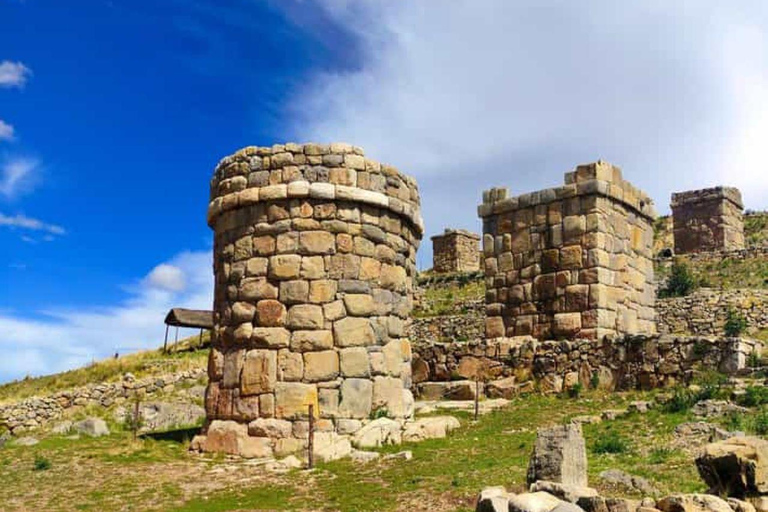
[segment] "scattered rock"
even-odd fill
[[[578,500],[577,504],[586,512],[636,512],[638,508],[638,501],[621,498],[608,498],[597,496],[595,497],[585,497]]]
[[[475,382],[467,380],[461,381],[435,382],[424,382],[417,385],[418,395],[421,399],[428,400],[439,400],[443,399],[456,400],[474,400],[476,388],[483,394],[483,385],[476,386]]]
[[[72,430],[73,426],[73,422],[68,420],[57,424],[51,429],[51,433],[58,435],[63,435],[67,434]]]
[[[434,417],[423,418],[405,424],[402,436],[403,441],[410,442],[418,442],[426,439],[439,438],[444,438],[450,431],[460,427],[460,423],[458,419],[452,416],[440,416]]]
[[[676,494],[662,498],[657,503],[657,508],[663,512],[733,512],[727,502],[716,496],[705,494]]]
[[[706,484],[710,486],[710,492],[720,495],[742,498],[748,495],[763,494],[768,493],[768,441],[755,437],[734,437],[726,440],[708,444],[696,459],[696,465],[700,475]]]
[[[99,437],[111,434],[104,419],[93,417],[89,417],[72,425],[72,430],[73,430],[81,434],[87,435],[91,437]]]
[[[589,487],[584,487],[548,481],[538,481],[530,485],[530,492],[546,492],[562,500],[572,503],[577,503],[579,499],[589,497],[594,497],[598,496],[598,492],[594,489]]]
[[[509,508],[509,497],[506,491],[503,487],[489,487],[481,491],[477,500],[476,512],[508,512]]]
[[[732,508],[734,512],[756,512],[755,506],[748,502],[737,499],[732,497],[725,500],[731,508]]]
[[[490,398],[499,398],[510,399],[515,397],[518,393],[518,387],[515,376],[512,376],[492,381],[488,383],[485,388],[485,394]]]
[[[380,457],[380,454],[376,452],[365,451],[357,450],[353,449],[349,457],[354,461],[360,463],[368,463],[377,459]]]
[[[474,412],[474,400],[442,400],[440,401],[431,400],[427,401],[419,401],[415,403],[415,414],[429,414],[439,410],[458,410]],[[501,398],[489,399],[479,401],[478,406],[480,415],[488,413],[496,409],[502,408],[510,404],[509,400]]]
[[[625,409],[613,409],[609,410],[606,410],[601,413],[601,418],[605,421],[611,421],[616,419],[627,414],[629,410]]]
[[[383,457],[383,460],[395,460],[399,459],[404,460],[411,460],[414,456],[410,450],[407,450],[387,455]]]
[[[551,512],[584,512],[584,510],[576,504],[568,502],[562,502],[556,506]]]
[[[178,427],[199,425],[205,418],[205,409],[199,406],[191,403],[152,402],[143,404],[140,407],[142,423],[142,430],[149,431],[157,431],[170,430]]]
[[[532,493],[525,493],[509,496],[509,512],[550,512],[563,502],[550,494],[545,492],[536,492]]]
[[[315,458],[320,461],[326,462],[343,458],[349,456],[352,451],[352,445],[347,437],[341,436],[334,432],[318,432],[314,434],[314,448],[313,453]]]
[[[631,413],[633,412],[642,414],[648,412],[653,406],[653,402],[647,401],[634,401],[629,404],[627,411]]]
[[[585,444],[580,425],[571,423],[566,425],[538,429],[533,452],[528,466],[527,479],[529,485],[540,480],[557,482],[582,487],[587,487],[587,461]]]
[[[575,423],[583,425],[586,424],[597,424],[603,422],[601,416],[595,415],[583,415],[581,416],[577,416],[571,419],[571,423]]]
[[[369,448],[378,447],[386,445],[396,445],[400,444],[402,439],[400,423],[386,417],[382,417],[372,421],[361,428],[355,433],[352,439],[352,444],[358,448]]]
[[[293,469],[299,469],[303,467],[303,462],[296,457],[291,455],[282,459],[275,461],[267,463],[264,467],[269,471],[279,473],[287,472]]]
[[[709,417],[720,416],[732,413],[743,413],[748,411],[748,409],[724,400],[703,400],[696,403],[692,409],[694,415],[707,418]]]
[[[14,444],[18,446],[31,446],[35,445],[39,443],[39,440],[33,437],[27,436],[23,437],[21,437],[15,440]]]
[[[605,482],[609,484],[622,486],[629,490],[633,490],[645,495],[657,495],[660,491],[655,487],[646,479],[638,476],[632,475],[617,469],[610,469],[600,473],[600,478]]]

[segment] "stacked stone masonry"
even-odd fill
[[[479,247],[480,235],[464,230],[446,229],[443,234],[437,235],[431,238],[433,246],[433,271],[439,273],[466,272],[472,272],[480,270],[480,254]]]
[[[684,333],[698,335],[724,335],[724,327],[730,310],[745,318],[747,325],[747,333],[768,329],[768,290],[755,289],[731,290],[700,289],[688,296],[662,299],[657,300],[658,328],[661,333]]]
[[[429,390],[433,382],[481,379],[486,382],[509,378],[514,383],[509,388],[513,393],[534,390],[534,382],[542,392],[560,392],[579,383],[586,388],[594,386],[609,390],[648,389],[690,382],[696,372],[714,370],[733,375],[746,368],[750,354],[762,354],[762,343],[752,339],[695,336],[659,335],[625,335],[613,338],[609,337],[597,341],[587,340],[538,341],[530,336],[477,341],[468,343],[418,343],[414,345],[413,370],[414,387],[418,396]]]
[[[745,248],[744,230],[742,213],[743,205],[741,194],[738,189],[730,187],[717,187],[672,194],[671,208],[673,216],[675,253],[682,254],[723,250],[736,250]]]
[[[0,433],[4,427],[16,436],[29,430],[42,427],[76,409],[99,407],[106,409],[114,405],[123,403],[138,393],[148,398],[156,394],[172,392],[177,386],[193,385],[205,377],[206,371],[202,368],[195,368],[176,373],[139,379],[135,379],[131,374],[124,375],[122,381],[99,383],[73,389],[60,391],[48,396],[28,398],[12,404],[0,405]]]
[[[412,416],[411,351],[406,329],[411,309],[416,253],[423,231],[416,181],[391,167],[366,158],[362,149],[345,144],[287,144],[268,147],[247,147],[219,162],[212,181],[208,223],[214,231],[215,321],[208,373],[210,382],[206,393],[207,435],[192,444],[205,451],[224,451],[249,456],[282,455],[305,450],[309,417],[307,408],[312,404],[319,435],[334,436],[354,433],[370,415],[380,412],[398,420]]]
[[[649,197],[623,179],[619,168],[603,161],[576,167],[575,171],[566,174],[564,186],[509,198],[506,189],[492,189],[485,192],[478,212],[483,221],[483,248],[485,259],[487,316],[486,337],[491,338],[531,335],[539,339],[596,339],[615,334],[655,333],[654,309],[655,293],[652,256],[654,207]]]

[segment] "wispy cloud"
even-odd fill
[[[0,350],[5,355],[0,360],[0,382],[25,376],[45,374],[81,366],[94,359],[105,357],[117,351],[121,353],[144,348],[153,348],[162,345],[165,313],[172,307],[183,307],[195,309],[211,309],[213,293],[213,279],[211,273],[211,251],[183,252],[156,267],[130,287],[125,300],[117,305],[73,309],[57,308],[36,312],[38,318],[33,319],[7,311],[0,311]],[[152,276],[175,274],[180,281],[157,282]],[[175,290],[162,284],[177,285],[184,282],[184,288]]]
[[[13,126],[0,119],[0,141],[4,140],[9,141],[14,139],[15,135],[15,131]]]
[[[23,88],[32,73],[31,69],[30,69],[21,62],[6,61],[0,62],[0,87],[13,88]]]
[[[4,161],[0,170],[0,194],[4,196],[8,199],[13,199],[19,195],[30,191],[34,186],[38,177],[36,171],[40,170],[40,165],[39,161],[33,158],[21,157],[11,157]]]
[[[62,227],[54,224],[50,224],[34,218],[28,217],[22,214],[17,214],[13,216],[10,216],[0,213],[0,226],[35,231],[39,231],[54,235],[61,236],[66,234],[66,230]]]

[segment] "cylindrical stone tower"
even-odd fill
[[[353,433],[370,417],[384,415],[400,420],[412,415],[410,344],[404,333],[412,305],[412,279],[415,273],[415,256],[423,231],[416,181],[393,168],[365,158],[362,149],[346,144],[288,144],[269,147],[246,147],[219,162],[212,180],[208,224],[214,231],[215,325],[209,363],[209,383],[206,395],[207,429],[194,443],[204,451],[222,451],[247,456],[284,455],[306,448],[309,404],[314,406],[317,435],[333,438]]]

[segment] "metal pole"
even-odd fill
[[[308,469],[312,469],[314,465],[313,449],[314,441],[314,407],[311,403],[308,407],[309,411],[309,417],[308,440]]]
[[[163,350],[163,353],[167,353],[167,342],[168,336],[169,326],[170,325],[166,324],[165,334]]]

